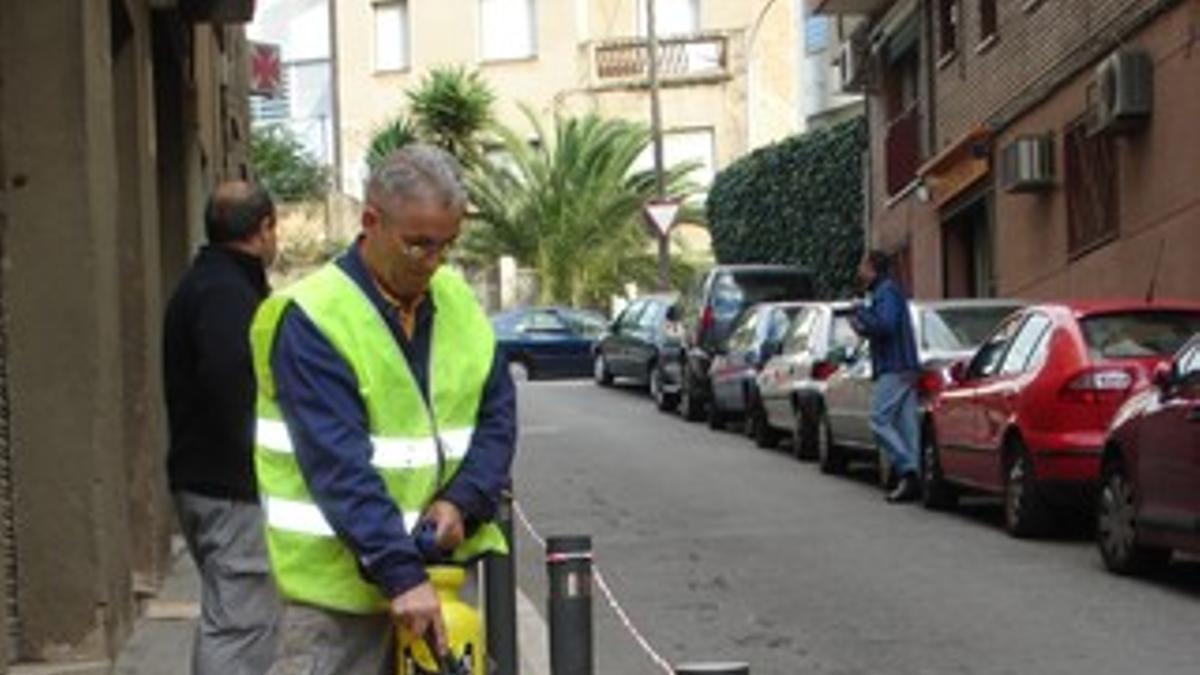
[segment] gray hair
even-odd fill
[[[440,148],[428,144],[412,143],[404,146],[390,153],[372,170],[366,185],[367,200],[373,202],[396,199],[407,200],[437,200],[446,208],[464,209],[467,202],[467,195],[459,176],[460,170],[458,162],[449,154]]]

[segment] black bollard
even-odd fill
[[[484,562],[485,620],[487,647],[490,661],[495,665],[494,675],[518,675],[518,653],[515,566],[516,544],[513,536],[512,509],[512,494],[506,491],[502,497],[494,521],[501,530],[509,546],[509,556],[488,556]]]
[[[548,602],[551,675],[593,675],[593,656],[592,601],[592,549],[590,536],[551,537],[547,543],[547,566],[549,585],[549,598]]]
[[[675,675],[749,675],[749,664],[740,662],[710,662],[708,663],[699,663],[678,665],[674,666]]]

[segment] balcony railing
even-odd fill
[[[888,124],[885,138],[886,178],[887,191],[889,196],[895,195],[900,192],[914,180],[921,162],[920,138],[921,120],[919,102],[915,101],[905,111]]]
[[[726,33],[706,33],[692,35],[663,37],[658,41],[658,72],[661,83],[665,85],[728,79],[733,75],[730,65],[730,35]],[[648,84],[650,51],[648,41],[642,38],[596,42],[589,45],[591,50],[592,80],[594,86],[644,86]]]

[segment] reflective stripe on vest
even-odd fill
[[[288,306],[294,306],[310,320],[351,369],[365,409],[371,445],[371,463],[403,518],[405,528],[411,530],[430,500],[453,479],[468,451],[483,391],[494,357],[495,345],[490,323],[463,279],[443,267],[430,282],[430,294],[435,309],[431,340],[427,404],[389,327],[362,290],[335,265],[330,265],[271,297],[260,307],[250,333],[258,388],[255,465],[267,523],[267,542],[273,575],[284,598],[351,613],[385,612],[387,604],[375,586],[362,577],[360,566],[313,500],[295,457],[291,437],[279,411],[269,358],[278,326]],[[484,524],[452,555],[460,562],[488,552],[507,552],[506,542],[494,524]]]

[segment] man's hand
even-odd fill
[[[445,500],[436,500],[425,510],[424,519],[436,522],[436,530],[435,541],[439,550],[446,552],[452,551],[460,545],[465,537],[465,529],[462,515],[457,505]]]
[[[425,582],[392,599],[390,605],[391,613],[407,631],[418,640],[425,639],[427,634],[432,634],[436,643],[431,645],[439,655],[447,653],[449,646],[439,601],[431,582]]]

